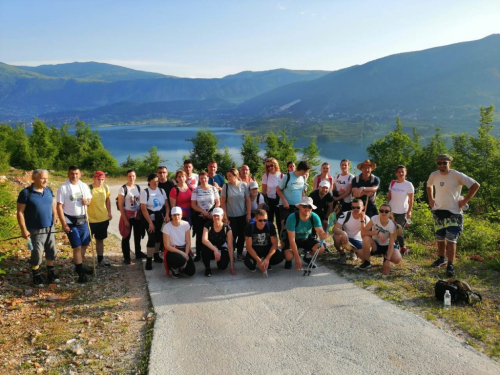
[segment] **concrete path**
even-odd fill
[[[204,277],[202,263],[196,263],[197,271],[193,278],[168,279],[161,265],[154,263],[154,270],[146,273],[156,318],[149,368],[151,374],[354,374],[500,374],[500,365],[462,342],[415,315],[386,302],[340,277],[322,265],[308,278],[293,270],[286,270],[279,264],[267,279],[258,271],[254,273],[248,272],[242,262],[237,262],[237,275],[233,276],[227,271],[219,272],[213,264],[213,278]],[[117,234],[117,223],[111,223],[110,230]],[[114,186],[111,190],[113,201],[119,188]]]

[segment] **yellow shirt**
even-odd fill
[[[97,223],[109,220],[109,218],[106,203],[106,199],[109,199],[110,196],[109,189],[105,184],[99,188],[94,187],[91,191],[92,195],[91,203],[88,208],[89,223]]]

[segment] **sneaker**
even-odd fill
[[[132,263],[130,258],[124,258],[123,263],[127,265],[130,265]]]
[[[106,259],[104,258],[102,261],[98,262],[98,264],[101,268],[103,266],[106,267],[111,267],[111,266],[110,262]]]
[[[408,248],[405,246],[404,246],[400,248],[400,251],[401,255],[407,255],[408,253]]]
[[[444,258],[437,257],[439,258],[434,262],[431,265],[431,267],[442,267],[446,265],[447,264],[447,260]]]
[[[42,276],[40,271],[39,269],[35,271],[32,271],[33,275],[33,285],[39,288],[45,287],[44,286],[44,284]]]
[[[249,267],[249,271],[252,272],[256,272],[257,268],[255,265],[255,268],[251,269]]]
[[[447,266],[446,273],[447,277],[452,277],[456,275],[453,264],[448,264]]]
[[[212,277],[212,273],[211,269],[205,269],[205,276],[208,277]]]
[[[350,260],[355,261],[358,259],[357,255],[354,251],[350,251],[349,258]]]
[[[244,259],[243,254],[238,254],[237,257],[237,261],[243,261]]]
[[[58,275],[56,274],[54,270],[51,270],[47,272],[47,276],[49,284],[58,284],[60,283],[60,279]]]
[[[146,262],[145,270],[151,270],[153,269],[152,262],[152,258],[148,258],[147,257]]]
[[[370,262],[365,260],[360,266],[356,267],[357,269],[362,270],[367,270],[372,267],[371,263]]]
[[[161,257],[159,253],[154,253],[153,261],[156,263],[163,263],[163,258]]]
[[[270,271],[273,271],[272,267],[269,263],[268,269],[266,270]]]
[[[306,258],[304,255],[303,259],[304,263],[306,263],[308,267],[306,268],[310,268],[314,269],[317,268],[316,264],[314,263],[311,264],[312,258]]]
[[[180,277],[180,273],[178,269],[175,269],[171,268],[170,273],[172,278],[177,279]],[[207,273],[205,270],[205,274]],[[211,276],[211,272],[210,270],[210,274]]]
[[[83,272],[87,274],[88,275],[93,275],[94,273],[92,268],[88,268],[84,266],[82,266]]]
[[[291,269],[292,267],[292,261],[290,261],[286,260],[285,263],[284,268],[287,269]]]
[[[347,258],[345,253],[341,254],[340,254],[339,260],[338,262],[342,265],[346,265],[347,263]]]
[[[135,254],[135,258],[138,259],[145,259],[147,258],[147,254],[143,253],[145,252],[140,251],[140,252]]]
[[[86,272],[81,272],[79,275],[77,282],[80,283],[87,283],[89,281]]]

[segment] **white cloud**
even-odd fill
[[[278,2],[277,7],[279,10],[286,10],[286,7],[284,6],[279,3]]]

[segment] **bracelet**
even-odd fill
[[[390,261],[390,259],[384,258],[384,261],[382,262],[389,261]]]

